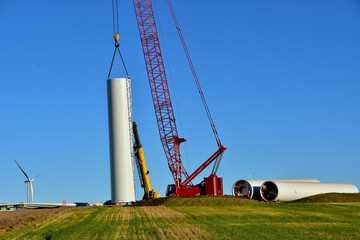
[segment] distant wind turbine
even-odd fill
[[[20,166],[16,160],[14,159],[16,163],[27,179],[28,180],[23,182],[27,183],[27,203],[30,203],[30,194],[31,196],[31,202],[32,204],[34,200],[33,197],[33,189],[32,182],[38,177],[42,174],[45,172],[43,172],[41,173],[32,179],[30,179],[23,169]]]

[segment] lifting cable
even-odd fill
[[[119,25],[118,6],[118,0],[112,0],[112,4],[113,20],[113,30],[114,34],[113,37],[115,41],[115,47],[111,63],[110,69],[108,75],[108,79],[110,76],[113,65],[116,53],[117,52],[119,53],[122,63],[128,78],[130,78],[126,67],[125,62],[122,56],[119,46],[120,46],[119,41]]]
[[[168,5],[174,22],[179,36],[189,64],[196,84],[203,104],[209,121],[215,138],[219,148],[223,146],[222,145],[216,129],[211,115],[206,100],[196,73],[186,45],[178,22],[174,11],[170,0],[167,0]]]

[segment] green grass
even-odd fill
[[[356,205],[305,204],[303,203],[289,203],[287,204],[267,204],[247,206],[214,206],[192,207],[171,207],[171,209],[183,212],[191,217],[193,224],[198,223],[200,228],[205,230],[216,239],[360,239],[360,206]]]
[[[306,198],[298,200],[295,202],[314,203],[335,203],[354,202],[360,202],[360,193],[328,193],[326,194],[322,194],[316,195]]]
[[[56,215],[38,222],[33,223],[22,229],[0,235],[0,239],[135,239],[257,239],[360,239],[360,204],[294,203],[259,203],[251,200],[228,197],[214,197],[212,198],[171,198],[164,200],[157,206],[111,207],[82,208],[63,211]]]
[[[195,197],[173,197],[154,199],[139,201],[134,204],[136,206],[199,206],[220,205],[224,205],[228,206],[237,205],[249,205],[260,204],[260,202],[251,199],[234,197],[232,196],[197,196]]]

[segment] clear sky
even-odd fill
[[[230,194],[233,183],[239,179],[264,178],[317,178],[323,182],[353,183],[360,189],[360,26],[360,1],[356,0],[221,0],[196,1],[190,0],[172,0],[175,10],[222,142],[228,149],[225,153],[217,175],[224,177],[224,194]],[[0,202],[26,202],[26,180],[12,159],[17,160],[31,178],[45,170],[46,172],[34,181],[34,200],[40,202],[106,201],[110,199],[110,180],[107,113],[106,80],[114,47],[112,25],[111,1],[48,1],[0,0]],[[158,21],[161,26],[162,47],[167,56],[167,73],[174,86],[176,98],[172,94],[180,136],[189,140],[181,149],[184,165],[191,173],[216,150],[216,143],[207,120],[165,0],[156,0]],[[134,119],[138,124],[153,187],[164,197],[166,185],[173,182],[159,138],[132,1],[119,0],[120,44],[132,82]],[[118,60],[114,67],[112,77],[127,77]],[[139,200],[143,193],[136,179],[136,195]],[[207,169],[194,182],[200,182],[212,169]]]

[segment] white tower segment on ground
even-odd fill
[[[269,181],[279,181],[300,182],[321,182],[317,179],[313,178],[293,178],[289,179],[256,179],[248,180],[242,179],[235,182],[232,188],[232,192],[233,196],[239,196],[248,197],[252,199],[261,200],[263,200],[260,194],[260,187],[264,182]]]
[[[132,123],[131,94],[130,79],[124,78],[107,79],[108,108],[109,128],[110,160],[111,188],[111,202],[117,204],[122,204],[136,201],[135,200],[134,167],[133,160],[133,146]]]
[[[330,193],[357,193],[359,192],[356,186],[352,184],[344,183],[332,183],[310,182],[297,182],[281,181],[274,180],[270,181],[267,181],[262,184],[260,189],[260,193],[262,197],[265,201],[276,201],[285,202],[292,201],[311,196],[319,194]]]

